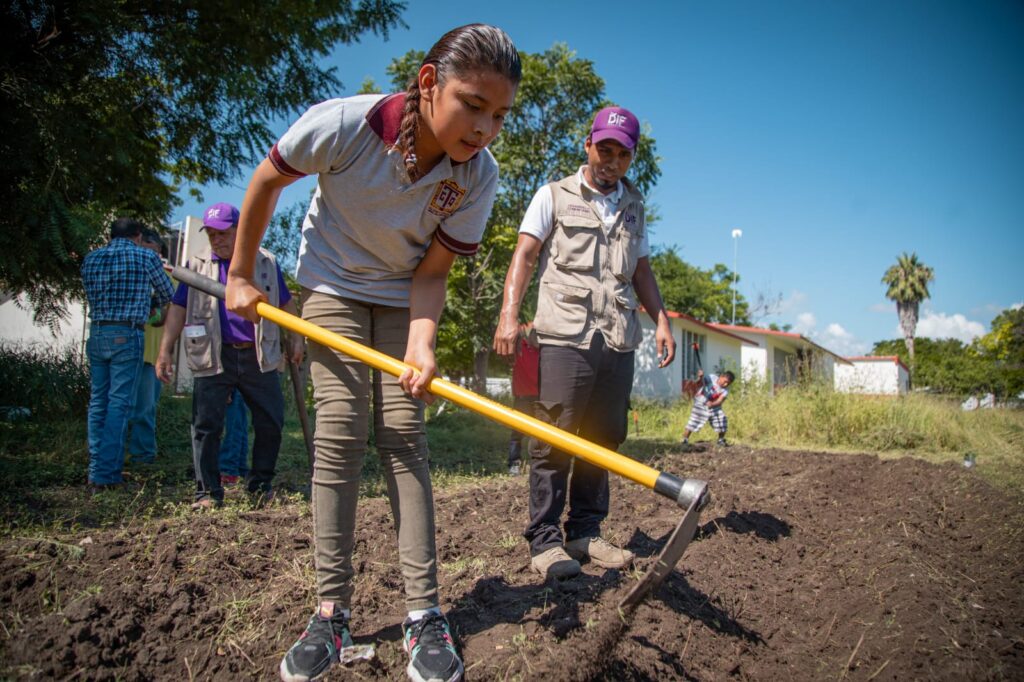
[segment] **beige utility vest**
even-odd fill
[[[595,331],[600,332],[611,349],[622,352],[635,351],[642,339],[638,300],[632,282],[645,229],[643,198],[631,183],[623,179],[623,192],[613,226],[607,229],[592,199],[594,193],[580,182],[576,174],[550,184],[553,200],[553,230],[542,248],[540,260],[540,282],[535,327],[541,344],[583,348],[588,347]]]
[[[213,376],[222,372],[221,359],[222,338],[217,299],[190,286],[186,307],[185,326],[203,325],[206,334],[199,336],[185,335],[185,345],[187,364],[195,377]],[[259,366],[263,373],[279,369],[283,359],[280,328],[274,323],[262,319],[255,327],[255,345]],[[257,254],[254,280],[267,297],[270,305],[279,306],[280,297],[276,261],[273,255],[261,248]],[[189,268],[213,280],[218,280],[219,261],[211,259],[211,250],[207,247],[190,259]]]

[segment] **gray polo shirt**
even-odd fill
[[[411,184],[400,154],[391,148],[397,138],[405,95],[390,95],[368,95],[327,101],[311,107],[272,148],[268,157],[281,174],[297,177],[318,173],[318,184],[304,221],[296,277],[300,284],[313,290],[382,305],[408,308],[411,278],[433,238],[457,255],[473,255],[479,247],[497,189],[498,165],[487,149],[465,163],[452,163],[447,155],[425,176]]]

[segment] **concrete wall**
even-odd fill
[[[73,302],[68,305],[69,320],[57,326],[56,335],[48,327],[36,325],[33,321],[34,311],[23,293],[0,304],[0,340],[6,344],[19,345],[36,345],[55,348],[74,347],[84,353],[84,343],[86,324],[85,305],[81,302]]]
[[[692,379],[697,372],[690,344],[694,339],[701,345],[700,357],[706,371],[711,372],[720,369],[729,369],[735,372],[741,367],[741,342],[716,332],[684,318],[669,318],[676,345],[676,358],[667,368],[658,368],[658,358],[656,354],[655,326],[644,313],[642,317],[643,340],[636,352],[633,394],[639,397],[674,400],[680,397],[685,372],[687,379]]]
[[[866,360],[852,359],[852,366],[837,364],[835,368],[834,386],[836,390],[841,392],[877,395],[903,395],[909,390],[909,377],[902,365],[892,359]]]

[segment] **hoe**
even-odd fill
[[[670,499],[686,510],[662,551],[648,571],[619,603],[620,610],[632,610],[648,594],[655,590],[671,572],[696,533],[700,512],[710,500],[707,482],[696,479],[682,479],[670,473],[663,472],[479,395],[444,379],[434,377],[428,387],[430,392],[508,427],[538,439],[570,454],[648,488]],[[337,334],[329,331],[261,301],[256,307],[257,313],[262,317],[325,346],[346,354],[380,371],[399,376],[411,367],[405,363]],[[170,272],[177,280],[222,300],[226,294],[224,285],[182,267],[174,267]]]

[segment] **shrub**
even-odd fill
[[[34,345],[20,345],[0,343],[0,384],[3,388],[0,400],[0,409],[12,417],[20,414],[18,408],[29,408],[32,419],[44,421],[65,418],[69,416],[84,416],[87,412],[90,395],[90,377],[87,363],[80,353],[72,347],[57,348]]]

